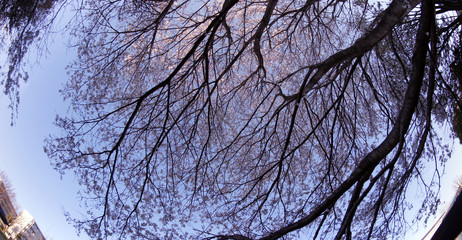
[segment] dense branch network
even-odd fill
[[[459,92],[450,90],[459,83],[436,84],[448,78],[436,70],[448,65],[439,61],[439,55],[458,42],[453,33],[461,30],[458,17],[444,17],[445,25],[438,29],[432,1],[393,0],[384,9],[366,1],[275,1],[252,2],[235,0],[215,1],[89,1],[79,10],[82,17],[77,31],[79,58],[70,67],[72,75],[62,94],[72,102],[73,115],[58,118],[57,123],[65,132],[64,136],[48,138],[46,150],[58,171],[75,171],[84,187],[84,201],[89,210],[89,220],[74,219],[76,226],[96,238],[109,238],[184,239],[192,236],[210,239],[274,239],[301,235],[315,239],[321,235],[329,239],[351,239],[353,235],[368,238],[383,238],[389,234],[399,234],[405,226],[404,212],[407,208],[405,197],[408,185],[413,181],[421,183],[429,197],[422,204],[423,213],[436,205],[434,180],[421,175],[427,161],[444,161],[444,151],[432,126],[433,122],[446,120],[441,114],[453,111],[441,101],[452,91],[451,103],[457,102]],[[452,42],[448,45],[438,45],[441,38]]]

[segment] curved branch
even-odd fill
[[[394,0],[386,10],[378,16],[383,16],[377,26],[360,38],[351,46],[332,55],[320,64],[317,72],[313,75],[303,91],[303,95],[306,95],[331,68],[344,61],[350,60],[360,56],[369,51],[379,43],[406,14],[416,6],[420,2],[417,0],[411,0],[407,1],[403,0]]]
[[[432,16],[432,12],[427,0],[422,7],[422,16],[417,34],[412,63],[411,79],[409,84],[398,116],[398,120],[390,132],[380,145],[368,154],[358,165],[347,180],[346,180],[329,196],[306,216],[297,221],[267,235],[259,240],[277,239],[288,233],[309,225],[324,212],[336,203],[338,199],[342,196],[356,183],[365,175],[370,175],[374,169],[396,146],[406,133],[418,102],[423,79],[429,40],[429,35]],[[396,0],[394,1],[387,10],[393,12],[398,11],[404,14],[407,8],[407,4],[401,3],[401,8]],[[327,61],[330,59],[336,59],[331,57]],[[394,11],[389,9],[395,9]]]

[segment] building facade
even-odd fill
[[[40,230],[31,214],[25,210],[24,210],[18,214],[7,190],[1,178],[0,179],[0,240],[45,240],[45,238]]]

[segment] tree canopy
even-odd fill
[[[0,26],[2,29],[2,33],[0,37],[0,49],[7,52],[4,65],[5,69],[0,68],[0,84],[3,88],[3,93],[9,97],[11,101],[10,109],[16,110],[19,103],[19,89],[21,82],[28,80],[28,74],[24,67],[27,63],[24,59],[32,42],[38,42],[40,38],[39,35],[44,35],[49,26],[51,25],[52,21],[49,17],[53,9],[53,4],[60,1],[52,0],[2,0],[0,4]]]
[[[412,220],[406,217],[406,212],[415,205],[421,218],[434,212],[438,203],[438,177],[450,150],[435,127],[450,123],[456,135],[460,126],[460,54],[461,26],[460,1],[403,0],[381,1],[353,0],[272,0],[263,1],[214,0],[131,0],[81,0],[74,21],[69,25],[79,56],[69,67],[70,77],[61,92],[71,105],[69,115],[57,117],[56,124],[63,130],[62,135],[48,137],[45,148],[54,167],[62,173],[70,171],[77,175],[82,188],[82,202],[89,209],[85,218],[71,218],[77,228],[97,239],[291,239],[301,235],[305,239],[382,239],[403,234]],[[417,205],[407,199],[410,183],[420,186],[425,197]]]

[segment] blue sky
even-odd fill
[[[51,168],[50,162],[43,150],[44,138],[58,130],[53,125],[53,121],[57,113],[66,111],[67,107],[63,102],[58,90],[67,77],[65,67],[72,58],[72,52],[67,49],[59,33],[56,40],[50,46],[50,54],[45,58],[40,59],[40,64],[35,64],[30,72],[30,78],[27,84],[23,84],[20,91],[21,101],[18,114],[13,127],[10,126],[12,111],[8,109],[9,99],[0,93],[0,170],[6,173],[15,190],[17,202],[22,209],[27,209],[35,218],[38,225],[47,239],[61,240],[88,239],[88,237],[82,236],[78,237],[73,226],[67,223],[63,212],[68,211],[77,216],[85,211],[79,208],[77,196],[78,187],[77,182],[70,174],[64,175],[62,181],[59,174]],[[30,61],[34,63],[36,59],[31,57]]]
[[[76,231],[65,219],[64,212],[68,211],[74,216],[84,215],[85,210],[80,208],[77,193],[79,189],[76,179],[70,174],[65,174],[61,180],[61,175],[52,169],[50,162],[43,150],[44,139],[50,134],[55,133],[59,130],[52,125],[57,113],[64,113],[67,108],[58,92],[67,77],[65,68],[74,57],[74,53],[66,48],[63,37],[58,34],[55,40],[50,46],[50,54],[45,58],[40,59],[40,63],[33,66],[28,84],[23,84],[21,91],[21,101],[14,127],[10,127],[11,111],[8,107],[9,99],[0,93],[0,169],[6,173],[14,187],[17,201],[22,208],[28,210],[35,218],[44,235],[49,239],[58,240],[89,239],[86,235],[77,236]],[[456,148],[446,167],[447,174],[442,178],[442,199],[444,203],[440,209],[445,209],[453,197],[455,182],[462,174],[462,147],[457,143]],[[426,233],[428,228],[432,225],[436,217],[431,217],[426,228],[422,223],[419,227],[418,232],[410,231],[407,239],[419,239]],[[443,211],[439,209],[437,216]],[[32,57],[31,62],[36,61]]]

